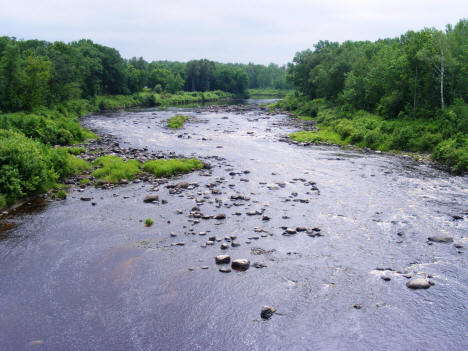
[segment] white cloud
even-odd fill
[[[309,1],[303,0],[240,0],[234,1],[216,0],[155,0],[151,1],[135,0],[131,2],[120,0],[107,1],[91,0],[70,1],[66,0],[16,1],[0,0],[0,35],[14,36],[18,38],[71,41],[83,38],[89,38],[99,43],[117,48],[124,57],[143,56],[148,60],[163,59],[186,61],[190,59],[203,57],[224,62],[232,62],[285,63],[291,60],[295,52],[311,47],[319,40],[324,39],[335,41],[354,40],[375,40],[379,38],[398,36],[410,29],[415,30],[433,26],[442,30],[447,23],[456,23],[464,14],[468,14],[468,1],[402,0]]]

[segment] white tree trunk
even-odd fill
[[[444,62],[444,51],[442,45],[441,46],[441,62],[440,73],[441,77],[440,82],[440,86],[441,104],[441,110],[444,111],[444,71],[445,67]]]

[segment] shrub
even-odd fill
[[[355,130],[352,121],[343,119],[344,120],[339,120],[339,121],[338,125],[337,123],[334,129],[339,134],[344,138],[346,138],[352,135],[354,132]]]
[[[72,155],[68,154],[67,150],[62,148],[58,148],[56,149],[52,149],[50,153],[50,158],[54,169],[59,178],[66,177],[70,175],[80,173],[90,168],[90,166],[88,162],[82,159],[80,159]]]
[[[374,129],[372,130],[368,130],[365,135],[364,138],[365,145],[370,148],[374,148],[374,149],[378,148],[378,146],[382,144],[384,140],[383,136],[378,129]]]
[[[21,197],[30,194],[34,194],[46,190],[52,186],[59,177],[54,170],[50,157],[51,153],[51,149],[34,140],[30,139],[19,133],[12,131],[0,130],[0,192],[6,200],[7,203],[11,203]]]
[[[148,227],[153,225],[154,221],[150,218],[147,218],[145,221],[145,225]]]
[[[468,139],[460,136],[445,140],[438,144],[435,149],[433,153],[433,158],[450,166],[451,170],[457,173],[461,173],[468,170]]]
[[[407,127],[402,127],[404,128],[395,129],[391,137],[391,148],[394,149],[406,150],[408,147],[410,141],[413,136],[413,132],[411,128]]]
[[[67,195],[67,193],[63,190],[59,190],[56,195],[58,199],[59,198],[61,200],[62,200],[66,199]]]

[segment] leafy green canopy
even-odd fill
[[[468,102],[468,20],[461,20],[453,27],[449,25],[444,32],[427,28],[418,32],[410,31],[398,38],[379,40],[375,42],[365,41],[339,43],[324,41],[317,42],[313,50],[307,50],[297,53],[288,69],[288,79],[294,84],[298,92],[311,99],[324,98],[333,103],[351,110],[364,110],[377,113],[386,118],[395,118],[399,116],[410,116],[426,118],[432,118],[441,110],[454,103],[457,98]]]

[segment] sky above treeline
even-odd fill
[[[271,62],[283,64],[291,61],[296,52],[312,47],[319,39],[342,42],[346,40],[376,40],[380,38],[396,37],[410,30],[420,30],[426,27],[445,28],[446,24],[456,24],[460,19],[468,17],[468,0],[320,0],[159,0],[111,0],[42,0],[0,0],[0,35],[13,36],[19,39],[36,39],[67,42],[87,38],[101,44],[116,48],[126,58],[143,56],[147,61],[158,60],[187,61],[192,59],[205,58],[222,62],[260,63],[267,64]]]

